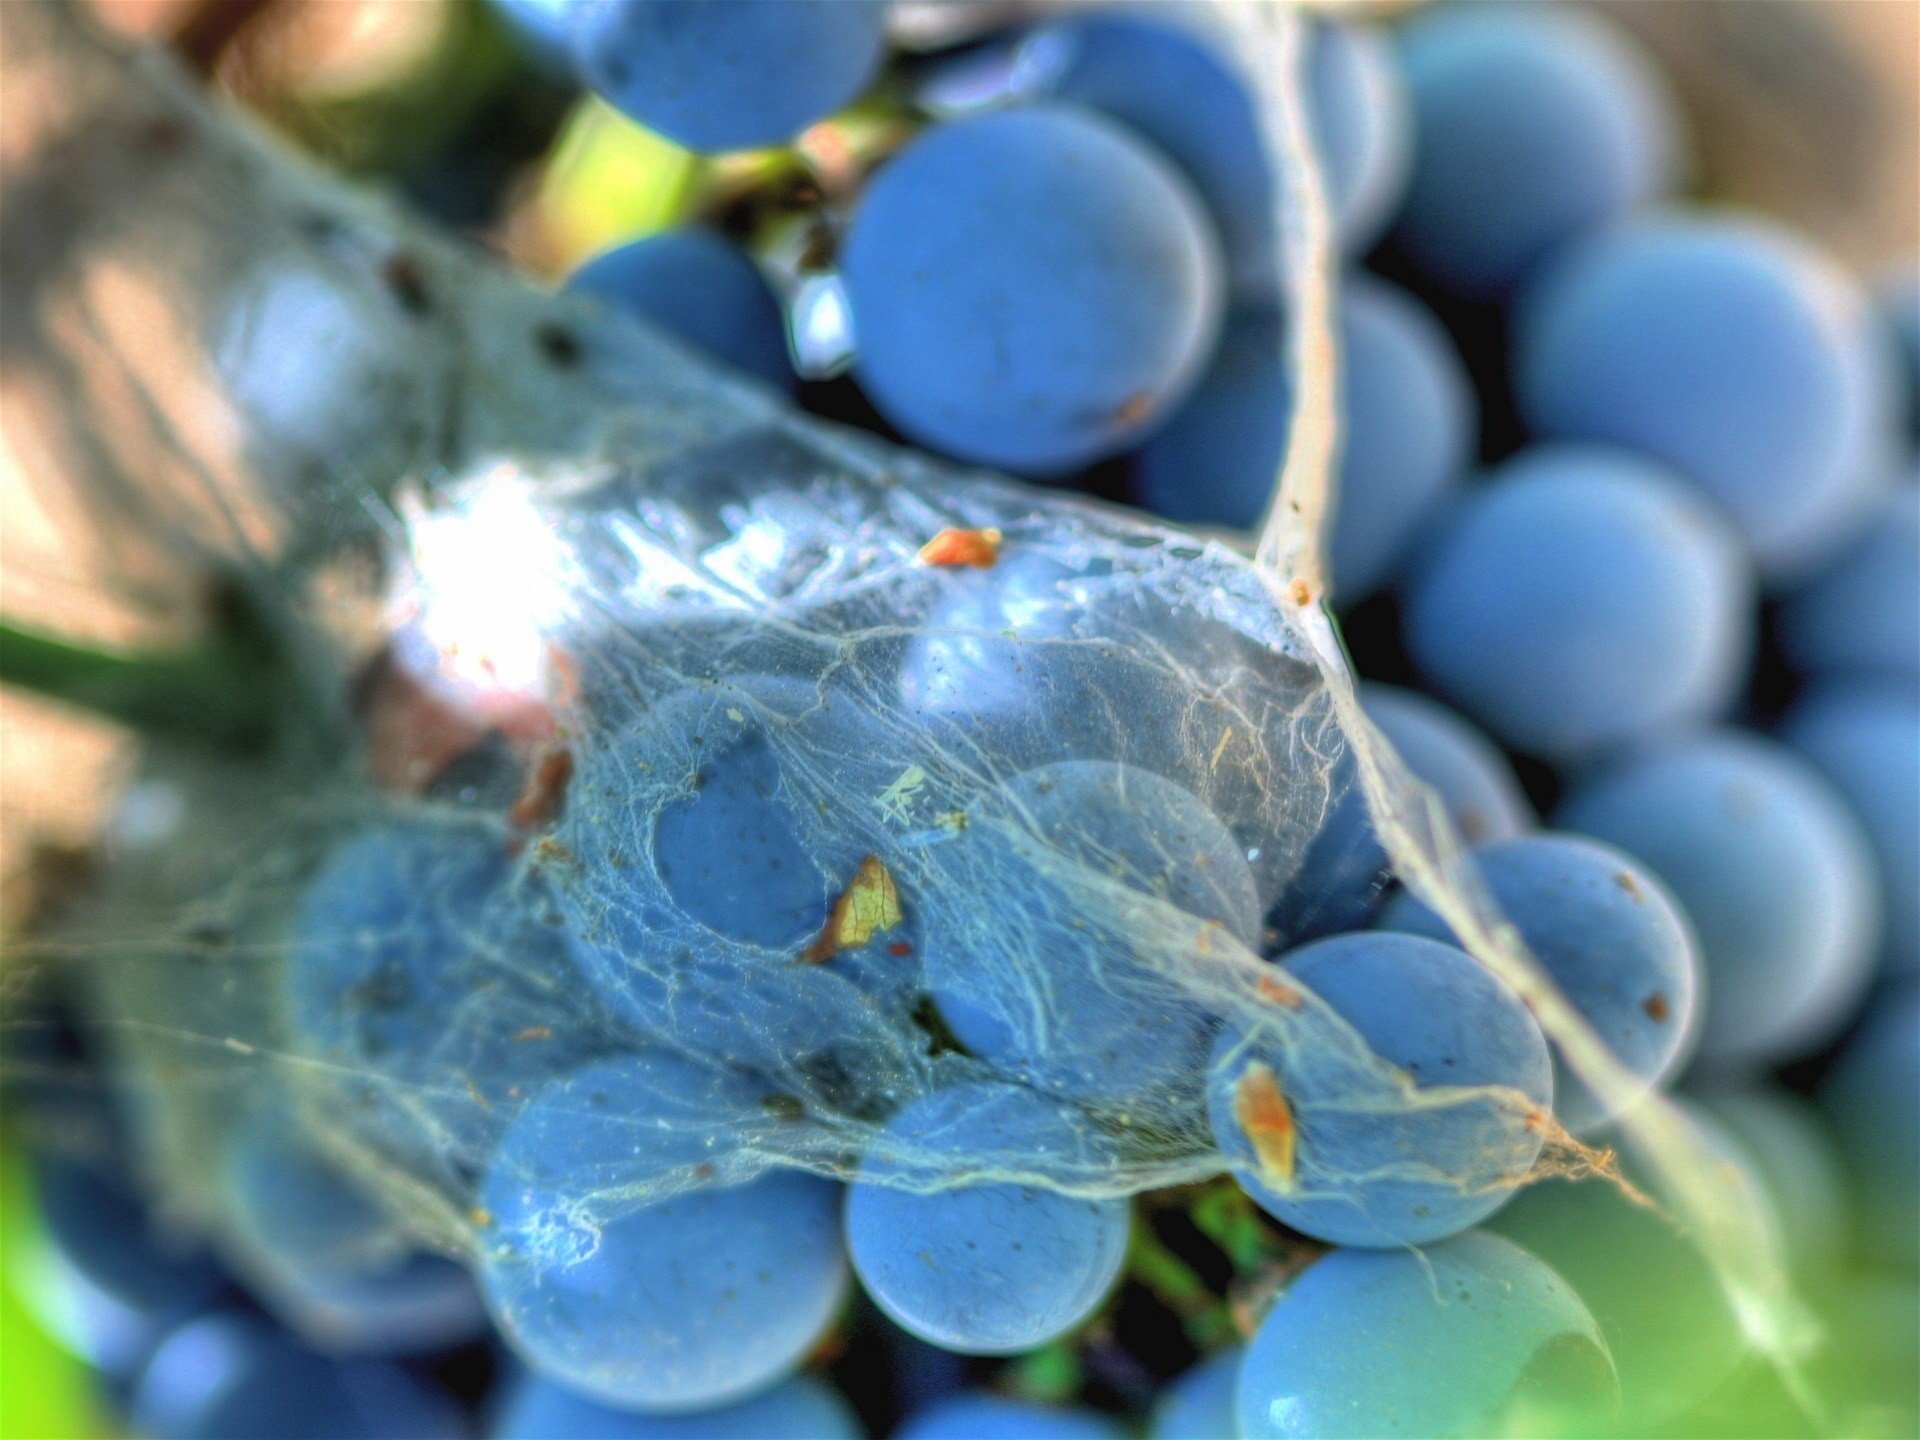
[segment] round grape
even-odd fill
[[[776,1169],[745,1180],[723,1170],[740,1158],[750,1125],[770,1118],[770,1093],[745,1079],[661,1054],[639,1054],[589,1065],[534,1097],[510,1125],[480,1186],[486,1223],[478,1238],[482,1290],[503,1334],[536,1371],[608,1405],[667,1412],[716,1407],[745,1397],[795,1368],[835,1314],[844,1290],[846,1265],[838,1227],[839,1187],[811,1175]],[[687,1187],[649,1203],[634,1197],[637,1187],[678,1182]]]
[[[1576,788],[1553,816],[1556,826],[1607,841],[1640,860],[1666,883],[1693,924],[1699,941],[1706,991],[1700,1055],[1715,1062],[1779,1060],[1802,1053],[1829,1036],[1857,999],[1867,979],[1879,927],[1879,890],[1867,841],[1841,799],[1820,776],[1785,748],[1754,734],[1721,730],[1656,749],[1598,774]]]
[[[1611,24],[1592,13],[1560,6],[1447,6],[1416,16],[1400,34],[1400,58],[1413,109],[1414,156],[1394,239],[1418,268],[1453,293],[1478,300],[1500,295],[1569,238],[1618,219],[1673,189],[1681,149],[1675,108],[1656,71]]]
[[[1471,845],[1487,845],[1515,838],[1535,827],[1538,819],[1509,761],[1485,735],[1449,708],[1415,691],[1369,681],[1359,686],[1359,697],[1368,719],[1382,732],[1414,776],[1433,788],[1464,841]]]
[[[1537,1157],[1545,1137],[1538,1121],[1552,1099],[1551,1060],[1540,1028],[1513,992],[1470,956],[1451,946],[1415,936],[1373,932],[1321,940],[1281,956],[1275,982],[1295,981],[1318,1002],[1297,994],[1276,1007],[1276,1020],[1230,1026],[1217,1041],[1208,1080],[1209,1112],[1216,1141],[1242,1184],[1263,1208],[1293,1228],[1336,1244],[1384,1247],[1425,1244],[1463,1230],[1501,1207]],[[1450,1095],[1423,1103],[1406,1095],[1408,1083],[1417,1090],[1445,1087]]]
[[[1797,669],[1816,676],[1894,677],[1920,688],[1920,482],[1900,482],[1867,516],[1864,524],[1839,555],[1784,601],[1779,618],[1781,645]]]
[[[1372,1440],[1385,1436],[1470,1437],[1498,1434],[1564,1433],[1612,1416],[1618,1405],[1618,1380],[1597,1324],[1575,1291],[1553,1270],[1518,1247],[1493,1235],[1471,1232],[1409,1254],[1339,1250],[1315,1262],[1281,1295],[1247,1346],[1238,1391],[1239,1432],[1249,1440]]]
[[[1862,825],[1876,859],[1884,905],[1884,966],[1894,974],[1920,974],[1920,743],[1920,704],[1909,687],[1885,683],[1817,686],[1797,702],[1784,721],[1783,739],[1839,789]]]
[[[692,346],[748,374],[790,391],[794,384],[784,318],[775,295],[755,263],[728,240],[707,228],[691,226],[639,239],[590,258],[568,278],[568,289],[596,295],[653,323]]]
[[[1698,1031],[1700,961],[1690,925],[1662,882],[1613,848],[1573,836],[1548,834],[1516,839],[1478,849],[1472,856],[1501,914],[1514,925],[1533,956],[1614,1057],[1648,1089],[1675,1075]],[[1592,1129],[1625,1108],[1624,1101],[1604,1102],[1555,1054],[1555,1108],[1563,1124],[1577,1133]],[[1401,893],[1388,907],[1380,922],[1387,929],[1452,941],[1448,925],[1411,893]]]
[[[909,1417],[895,1433],[892,1440],[1122,1440],[1121,1428],[1090,1410],[1053,1407],[1006,1399],[986,1394],[970,1394],[943,1400]]]
[[[1780,1237],[1798,1274],[1815,1280],[1834,1275],[1845,1257],[1849,1216],[1848,1200],[1837,1143],[1827,1119],[1810,1100],[1773,1084],[1761,1082],[1738,1085],[1724,1084],[1689,1095],[1693,1107],[1721,1129],[1742,1154],[1748,1170],[1763,1187],[1780,1218]]]
[[[1127,1244],[1128,1206],[1121,1199],[1085,1199],[1032,1185],[988,1180],[917,1193],[901,1185],[976,1164],[991,1173],[996,1155],[1014,1167],[1040,1156],[1050,1165],[1098,1171],[1106,1152],[1088,1125],[1056,1102],[1013,1085],[973,1084],[942,1089],[911,1103],[888,1122],[879,1155],[868,1155],[847,1198],[846,1233],[854,1268],[869,1295],[898,1325],[935,1345],[965,1354],[1007,1354],[1034,1348],[1078,1325],[1100,1304],[1119,1272]]]
[[[1404,634],[1414,662],[1427,681],[1515,749],[1548,757],[1572,757],[1710,717],[1728,705],[1744,673],[1752,641],[1752,587],[1745,561],[1726,526],[1657,467],[1618,452],[1545,446],[1523,452],[1494,471],[1489,484],[1461,501],[1407,583]]]
[[[875,0],[590,0],[569,11],[573,52],[584,80],[608,101],[645,126],[695,151],[719,152],[777,145],[847,105],[866,87],[881,60],[887,7]]]
[[[1449,337],[1429,313],[1401,291],[1361,273],[1343,282],[1340,323],[1342,446],[1328,554],[1332,581],[1342,604],[1363,598],[1390,577],[1427,517],[1458,479],[1474,450],[1476,425],[1470,382]],[[1291,393],[1283,321],[1271,309],[1249,308],[1231,313],[1211,367],[1184,406],[1142,448],[1133,467],[1136,497],[1147,509],[1185,523],[1252,527],[1263,516],[1284,450]]]
[[[1243,1352],[1242,1346],[1233,1345],[1201,1360],[1168,1384],[1153,1412],[1148,1432],[1149,1440],[1232,1440],[1240,1434],[1236,1402]]]
[[[1516,319],[1515,379],[1523,419],[1542,437],[1615,443],[1663,462],[1722,507],[1770,581],[1789,581],[1829,551],[1866,504],[1893,447],[1888,361],[1862,295],[1836,265],[1795,236],[1753,220],[1673,213],[1609,231],[1570,250],[1524,296]]]
[[[1876,996],[1856,1031],[1849,1037],[1820,1092],[1820,1101],[1840,1140],[1858,1228],[1857,1249],[1864,1257],[1911,1273],[1920,1266],[1920,1206],[1913,1178],[1920,1173],[1920,985],[1908,981],[1890,986]]]
[[[1076,106],[1047,103],[968,117],[927,131],[875,174],[855,213],[841,259],[857,339],[859,379],[881,412],[912,439],[958,457],[1040,477],[1059,474],[1125,447],[1177,404],[1199,373],[1217,333],[1221,301],[1217,242],[1187,182],[1161,157],[1110,120]]]
[[[607,1407],[532,1374],[516,1377],[488,1433],[490,1440],[665,1440],[863,1440],[862,1428],[844,1400],[824,1382],[807,1375],[795,1376],[743,1401],[691,1414],[646,1414]]]

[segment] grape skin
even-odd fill
[[[1278,971],[1323,1002],[1326,1010],[1293,1010],[1294,1021],[1325,1031],[1307,1048],[1294,1032],[1265,1025],[1229,1025],[1216,1044],[1208,1081],[1209,1116],[1217,1143],[1243,1186],[1264,1209],[1292,1228],[1334,1244],[1390,1248],[1442,1239],[1478,1222],[1504,1204],[1541,1148],[1543,1134],[1528,1122],[1527,1106],[1551,1106],[1552,1066],[1540,1027],[1514,994],[1467,953],[1426,938],[1371,931],[1317,941],[1280,957]],[[1269,1184],[1236,1109],[1249,1072],[1261,1064],[1273,1073],[1297,1132],[1297,1156],[1291,1191]],[[1417,1087],[1498,1087],[1501,1096],[1478,1095],[1435,1106],[1408,1106],[1396,1080],[1334,1059],[1357,1042]],[[1394,1173],[1411,1163],[1434,1178]]]
[[[1522,418],[1541,437],[1617,444],[1662,462],[1724,509],[1771,583],[1789,583],[1825,556],[1867,504],[1893,452],[1892,387],[1888,358],[1862,293],[1832,260],[1790,232],[1758,220],[1676,211],[1618,227],[1570,249],[1522,297],[1515,319],[1514,379]]]
[[[1243,76],[1222,40],[1201,27],[1130,7],[1115,7],[1073,17],[1041,32],[1035,48],[1056,47],[1058,69],[1047,85],[1048,94],[1110,114],[1160,148],[1191,180],[1218,227],[1232,286],[1241,295],[1272,300],[1279,290],[1273,217],[1274,197],[1264,129]],[[1332,219],[1342,248],[1356,254],[1371,244],[1391,214],[1407,172],[1409,141],[1407,106],[1401,82],[1377,29],[1323,20],[1310,23],[1306,33],[1309,121],[1321,151]]]
[[[504,1404],[488,1431],[489,1440],[671,1440],[863,1440],[861,1428],[842,1398],[825,1383],[808,1375],[798,1375],[738,1403],[690,1414],[658,1415],[609,1408],[533,1375],[523,1373],[512,1382]]]
[[[1517,928],[1529,951],[1618,1062],[1650,1090],[1678,1072],[1698,1031],[1699,962],[1691,927],[1666,887],[1648,871],[1611,847],[1570,835],[1543,834],[1474,849],[1472,857],[1501,914]],[[1555,1108],[1561,1122],[1581,1134],[1615,1116],[1629,1101],[1602,1102],[1555,1054]],[[1418,898],[1405,891],[1390,902],[1380,921],[1383,928],[1453,942],[1453,931]]]
[[[1121,1106],[1131,1097],[1186,1080],[1205,1053],[1210,1018],[1155,967],[1158,950],[1174,940],[1155,934],[1129,949],[1130,923],[1100,920],[1115,885],[1193,917],[1192,946],[1204,944],[1201,921],[1213,921],[1245,947],[1257,943],[1260,901],[1241,845],[1211,812],[1183,788],[1142,769],[1097,761],[1068,761],[1026,772],[982,798],[959,837],[935,853],[947,894],[927,897],[928,906],[976,907],[984,890],[995,908],[987,938],[1006,952],[983,953],[979,928],[934,915],[927,926],[926,978],[929,991],[960,1042],[1005,1074],[1069,1098]]]
[[[1839,1151],[1827,1119],[1809,1099],[1762,1080],[1743,1084],[1720,1084],[1688,1094],[1688,1102],[1720,1129],[1739,1150],[1748,1170],[1768,1195],[1781,1219],[1780,1234],[1798,1276],[1815,1281],[1841,1272],[1846,1256],[1850,1211]]]
[[[1121,1440],[1122,1431],[1104,1417],[1088,1410],[1051,1407],[1010,1400],[987,1394],[969,1394],[942,1400],[909,1417],[894,1435],[893,1440]]]
[[[785,318],[767,280],[752,260],[724,237],[704,227],[690,226],[645,237],[603,252],[585,261],[567,280],[567,289],[596,295],[647,320],[702,351],[746,373],[791,392],[795,383],[788,350]]]
[[[1237,1393],[1240,1433],[1248,1440],[1376,1440],[1380,1436],[1454,1437],[1533,1432],[1527,1422],[1554,1426],[1607,1419],[1618,1405],[1618,1383],[1599,1327],[1575,1291],[1549,1267],[1509,1242],[1485,1233],[1468,1233],[1410,1253],[1339,1250],[1315,1262],[1281,1295],[1247,1346]]]
[[[1006,1354],[1034,1348],[1078,1325],[1101,1303],[1119,1272],[1126,1250],[1129,1209],[1124,1199],[1091,1200],[1019,1183],[988,1181],[917,1193],[887,1181],[914,1178],[915,1167],[869,1156],[849,1192],[845,1224],[853,1265],[869,1295],[899,1326],[933,1344],[965,1354]],[[940,1090],[911,1103],[888,1123],[884,1143],[947,1164],[1030,1153],[1098,1168],[1103,1151],[1088,1128],[1055,1102],[1013,1085],[974,1084]]]
[[[1594,14],[1560,6],[1448,6],[1414,17],[1399,33],[1399,56],[1413,111],[1414,158],[1393,242],[1432,280],[1464,298],[1499,297],[1567,240],[1621,218],[1674,189],[1682,149],[1675,107],[1657,72],[1614,27]]]
[[[527,1362],[548,1377],[608,1405],[666,1412],[711,1408],[745,1397],[796,1367],[835,1313],[844,1290],[846,1267],[838,1226],[839,1187],[803,1172],[774,1170],[735,1184],[723,1176],[646,1205],[620,1198],[620,1188],[724,1162],[746,1123],[766,1116],[767,1091],[747,1080],[664,1055],[641,1053],[589,1065],[533,1098],[510,1125],[483,1180],[479,1200],[489,1222],[479,1235],[479,1279],[498,1328]]]
[[[1920,1207],[1913,1180],[1920,1171],[1920,985],[1910,979],[1892,984],[1876,995],[1855,1032],[1848,1038],[1818,1097],[1840,1140],[1849,1186],[1855,1202],[1856,1248],[1866,1257],[1911,1274],[1920,1264]]]
[[[1218,243],[1187,182],[1166,161],[1114,122],[1075,105],[1030,105],[969,117],[927,130],[873,176],[854,215],[840,259],[858,344],[857,376],[876,406],[914,440],[957,457],[1040,478],[1057,475],[1123,448],[1171,410],[1195,380],[1217,333],[1221,306]]]
[[[1826,777],[1848,801],[1875,854],[1884,902],[1883,968],[1895,975],[1920,974],[1920,744],[1920,701],[1906,685],[1883,683],[1837,683],[1814,687],[1796,703],[1783,722],[1782,739]]]
[[[1752,585],[1744,557],[1720,519],[1656,466],[1619,452],[1550,445],[1524,451],[1493,471],[1487,484],[1459,502],[1405,584],[1404,638],[1416,666],[1427,681],[1517,751],[1569,759],[1712,717],[1728,704],[1744,672],[1752,644]]]
[[[1343,283],[1340,320],[1342,446],[1329,548],[1330,576],[1341,604],[1363,599],[1386,581],[1472,457],[1477,425],[1470,382],[1450,338],[1429,313],[1401,290],[1363,274],[1352,274]],[[1260,521],[1276,482],[1292,399],[1282,318],[1272,310],[1249,307],[1230,314],[1212,365],[1184,406],[1141,449],[1134,462],[1135,499],[1147,509],[1183,523],[1251,527]]]
[[[1780,644],[1799,671],[1818,677],[1901,677],[1920,690],[1920,479],[1895,484],[1838,556],[1784,600],[1779,617]]]
[[[1666,883],[1695,927],[1704,969],[1706,1008],[1699,1055],[1715,1062],[1780,1060],[1806,1051],[1831,1034],[1863,989],[1880,929],[1878,884],[1866,838],[1838,794],[1811,768],[1782,746],[1751,732],[1715,731],[1660,747],[1603,771],[1576,787],[1552,817],[1556,826],[1607,841],[1640,860]]]
[[[1152,1415],[1148,1431],[1149,1440],[1229,1440],[1239,1434],[1236,1399],[1244,1347],[1235,1344],[1204,1358],[1167,1384]]]
[[[777,145],[847,105],[866,87],[881,59],[887,11],[877,0],[835,0],[831,3],[796,3],[792,0],[588,0],[574,5],[568,16],[573,52],[583,79],[608,101],[645,126],[695,151],[720,152]]]

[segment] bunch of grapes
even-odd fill
[[[161,955],[123,990],[272,1058],[153,1083],[218,1092],[212,1127],[33,1096],[114,1154],[145,1124],[204,1155],[201,1242],[110,1166],[50,1156],[37,1178],[74,1333],[151,1436],[543,1440],[1051,1440],[1698,1433],[1724,1426],[1742,1375],[1794,1350],[1745,1310],[1637,1119],[1664,1114],[1830,1329],[1826,1355],[1784,1388],[1832,1391],[1850,1424],[1911,1423],[1920,1160],[1920,373],[1910,295],[1874,298],[1803,235],[1683,198],[1689,142],[1661,72],[1602,11],[1436,3],[1386,25],[1308,18],[1291,73],[1337,255],[1339,445],[1324,570],[1370,723],[1417,781],[1426,824],[1468,847],[1477,882],[1613,1066],[1598,1077],[1466,934],[1450,894],[1412,886],[1308,645],[1237,550],[1269,516],[1300,410],[1289,228],[1303,223],[1240,25],[1209,8],[1112,5],[966,23],[908,50],[879,0],[499,0],[544,59],[665,140],[703,156],[782,147],[686,222],[586,259],[565,288],[738,375],[734,428],[690,409],[627,443],[668,463],[542,487],[514,471],[448,487],[414,528],[383,647],[352,687],[350,781],[273,793],[275,833],[298,835],[233,901],[232,969]],[[236,808],[225,774],[189,783],[200,810]],[[564,578],[568,602],[547,616],[526,575]],[[792,403],[865,434],[780,420]],[[1053,490],[954,476],[979,465]]]

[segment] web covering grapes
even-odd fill
[[[1507,1118],[1476,1153],[1401,1163],[1471,1194],[1570,1155],[1540,1144],[1535,1102],[1507,1091],[1415,1089],[1317,998],[1263,961],[1321,877],[1313,852],[1341,804],[1361,800],[1395,874],[1526,997],[1570,1066],[1601,1096],[1633,1085],[1527,960],[1472,876],[1445,816],[1364,721],[1327,611],[1317,562],[1334,447],[1327,226],[1292,85],[1293,19],[1279,6],[1221,7],[1267,105],[1280,168],[1298,405],[1284,475],[1255,556],[1086,502],[952,469],[797,415],[781,400],[586,302],[547,296],[318,176],[206,108],[157,60],[125,56],[38,4],[16,23],[41,104],[9,179],[16,204],[60,194],[56,245],[9,253],[9,411],[99,539],[103,583],[169,588],[214,577],[269,620],[290,659],[273,747],[247,759],[149,751],[108,844],[107,873],[69,932],[138,1098],[154,1166],[179,1207],[221,1225],[205,1157],[261,1106],[281,1106],[387,1201],[397,1229],[457,1252],[486,1243],[475,1181],[506,1120],[545,1083],[604,1055],[664,1050],[732,1079],[656,1096],[666,1131],[578,1185],[584,1226],[686,1188],[790,1166],[926,1189],[1006,1177],[1087,1196],[1120,1196],[1219,1172],[1203,1096],[1209,1041],[1224,1022],[1259,1028],[1287,1052],[1294,1117],[1446,1106]],[[1781,1349],[1785,1307],[1761,1247],[1661,1104],[1632,1112],[1760,1338]],[[1061,1101],[1076,1142],[904,1145],[883,1122],[918,1097],[975,1080],[1025,1084]]]

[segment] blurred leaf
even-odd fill
[[[687,215],[707,168],[706,160],[632,122],[601,101],[591,97],[580,104],[568,122],[544,176],[538,200],[544,231],[561,269],[569,269],[598,250],[672,227]]]
[[[0,1136],[0,1440],[90,1440],[110,1433],[93,1401],[91,1377],[85,1366],[55,1342],[29,1310],[17,1288],[31,1271],[24,1258],[39,1241],[39,1227],[14,1147]]]

